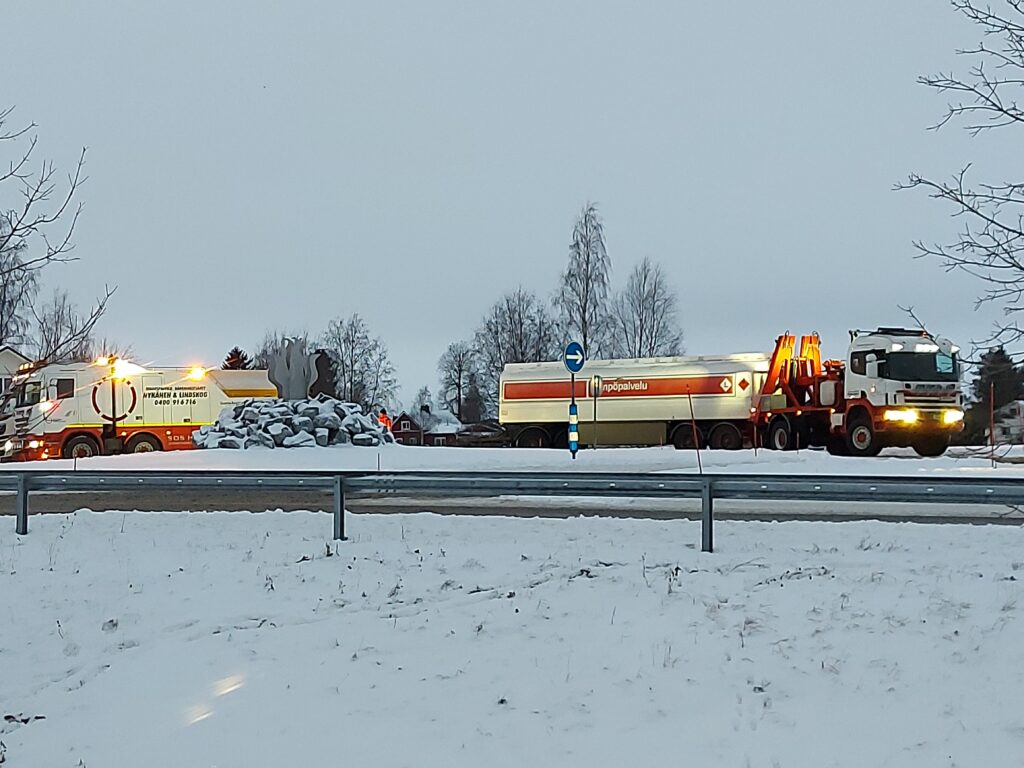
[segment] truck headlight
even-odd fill
[[[34,450],[40,448],[40,442],[37,440],[29,440],[28,445],[29,449]]]
[[[883,416],[884,420],[890,422],[897,422],[910,425],[916,423],[919,419],[919,414],[917,410],[913,409],[892,409],[884,411]]]
[[[964,417],[964,411],[956,409],[943,410],[942,419],[943,424],[948,425],[955,424],[963,421]]]
[[[4,443],[4,452],[8,452],[12,451],[13,447],[13,441],[9,440],[8,440]]]

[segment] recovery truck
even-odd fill
[[[125,360],[101,358],[93,363],[48,364],[44,361],[26,364],[18,371],[0,407],[0,461],[23,461],[56,458],[83,458],[99,455],[193,448],[192,432],[200,426],[213,423],[222,409],[248,399],[277,397],[277,392],[264,370],[209,370],[202,368],[145,368]]]
[[[779,336],[771,355],[756,353],[740,355],[588,361],[584,375],[575,383],[581,443],[605,445],[674,445],[679,448],[737,449],[751,445],[787,451],[807,446],[824,447],[834,454],[873,456],[886,446],[909,446],[922,456],[940,456],[948,446],[952,434],[963,429],[963,417],[958,348],[949,341],[918,329],[880,328],[873,331],[854,331],[844,360],[822,360],[818,334],[797,337],[788,333]],[[515,446],[560,447],[566,446],[566,413],[571,391],[569,377],[560,362],[505,365],[499,385],[499,418]],[[600,382],[599,397],[592,397],[588,377]]]

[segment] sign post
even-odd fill
[[[603,384],[603,380],[601,376],[595,375],[589,379],[589,393],[593,400],[593,412],[592,414],[594,431],[593,446],[596,450],[598,446],[597,429],[597,402],[602,392]]]
[[[579,446],[578,421],[578,408],[575,398],[575,377],[583,368],[585,361],[585,353],[581,344],[574,341],[567,344],[563,354],[563,361],[570,374],[570,396],[568,434],[568,445],[572,458],[575,459]]]

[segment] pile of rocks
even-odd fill
[[[193,443],[199,448],[226,448],[233,449],[324,446],[350,443],[363,446],[374,446],[394,441],[393,436],[372,417],[363,414],[360,406],[321,396],[311,400],[250,400],[223,410],[214,424],[204,426],[192,433]]]

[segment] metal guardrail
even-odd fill
[[[702,499],[702,551],[713,552],[714,499],[737,499],[781,501],[840,501],[894,503],[1024,505],[1024,477],[916,477],[817,475],[659,474],[524,472],[396,472],[243,471],[229,472],[213,470],[181,471],[0,471],[0,489],[16,492],[16,532],[27,535],[31,492],[199,489],[226,488],[287,491],[320,490],[331,494],[333,503],[333,539],[345,540],[345,498],[402,494],[441,497],[552,496]]]

